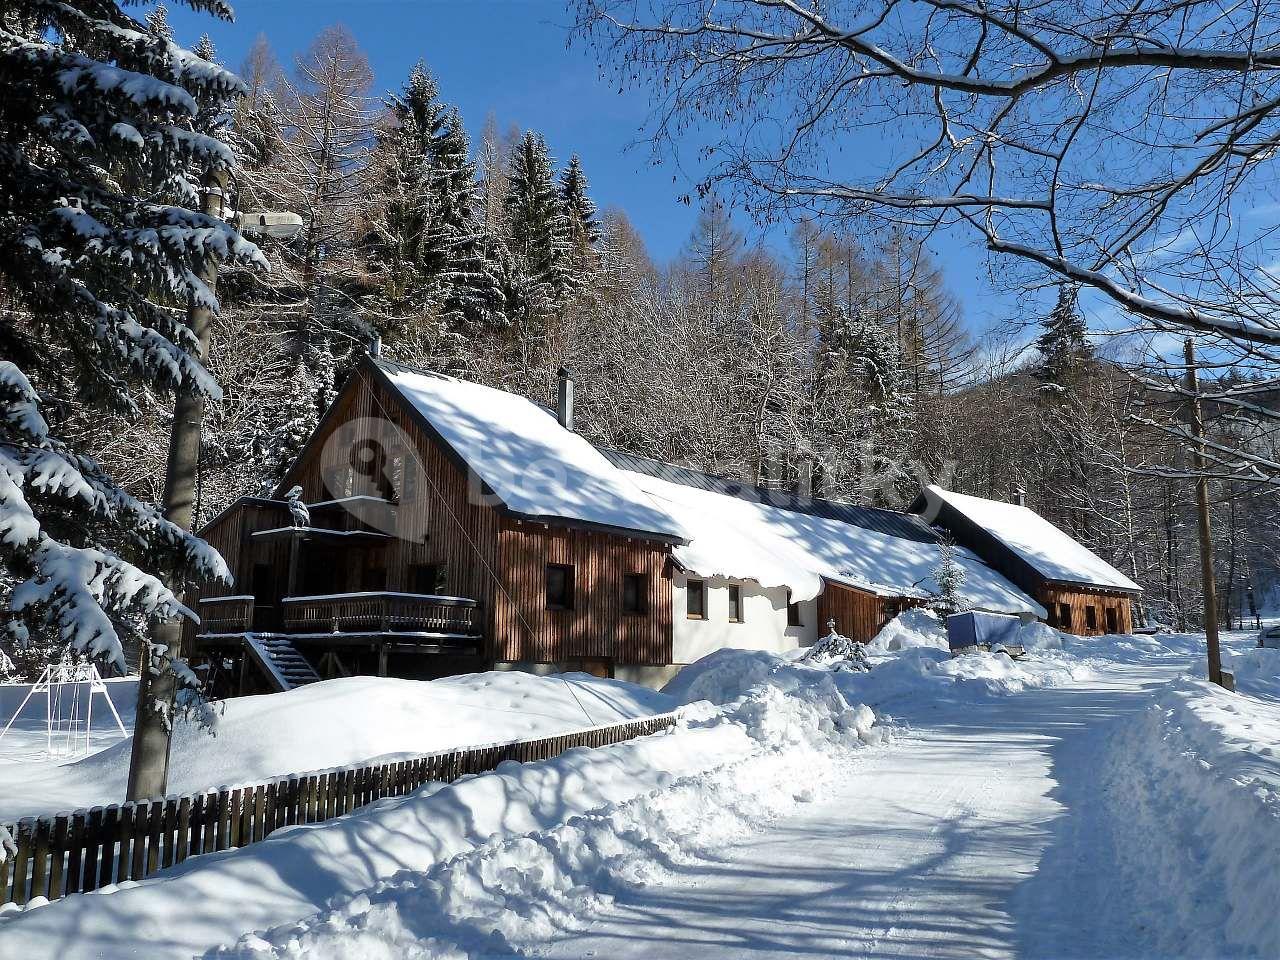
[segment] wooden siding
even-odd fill
[[[659,543],[597,532],[503,518],[499,536],[499,567],[503,586],[493,604],[492,628],[497,660],[543,662],[582,658],[608,658],[619,664],[664,665],[672,662],[672,592],[668,567],[670,547]],[[546,565],[567,564],[574,569],[574,601],[572,609],[548,609],[546,603]],[[642,575],[648,580],[646,614],[625,614],[622,610],[623,582],[626,575]]]
[[[278,489],[302,484],[306,503],[340,498],[353,492],[348,440],[325,446],[334,432],[347,430],[351,441],[367,438],[347,427],[355,419],[381,420],[396,425],[376,435],[392,460],[401,455],[397,437],[407,437],[421,459],[422,472],[406,471],[402,500],[396,508],[394,538],[368,556],[386,568],[385,590],[413,591],[409,570],[412,564],[445,564],[444,593],[479,600],[490,660],[552,662],[588,657],[609,657],[619,664],[667,664],[671,656],[671,584],[666,568],[671,548],[664,543],[601,532],[515,520],[483,500],[481,485],[366,368],[361,368],[347,385],[298,462],[290,470]],[[545,564],[564,563],[575,566],[575,610],[548,610],[545,595]],[[649,574],[651,590],[648,617],[621,614],[622,576],[629,573]],[[331,592],[361,590],[359,564],[343,564],[345,581]]]
[[[900,608],[901,604],[897,601],[887,601],[870,593],[827,581],[818,599],[818,636],[825,635],[829,621],[834,620],[838,633],[859,642],[867,642],[874,638],[883,626]]]
[[[1078,635],[1099,635],[1111,632],[1107,625],[1106,610],[1110,608],[1117,611],[1117,633],[1130,633],[1132,628],[1131,596],[1124,594],[1085,590],[1081,588],[1047,584],[1036,591],[1035,597],[1049,612],[1048,622],[1058,629]],[[1067,603],[1071,610],[1071,624],[1063,627],[1058,616],[1058,604]],[[1088,629],[1086,609],[1092,605],[1096,611],[1097,625],[1095,629]]]

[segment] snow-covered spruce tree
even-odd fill
[[[1038,379],[1056,389],[1062,389],[1083,370],[1095,357],[1087,338],[1087,326],[1077,307],[1078,287],[1063,282],[1059,285],[1057,301],[1051,313],[1043,322],[1044,329],[1035,342],[1040,359],[1035,371]]]
[[[561,304],[569,288],[569,245],[567,224],[554,177],[552,161],[542,136],[530,131],[513,148],[509,159],[504,210],[513,269],[510,275],[509,305],[519,329],[521,365],[525,371],[538,362],[544,351],[548,320]]]
[[[956,558],[956,544],[948,537],[944,536],[939,539],[940,560],[938,565],[930,575],[938,588],[929,606],[935,612],[943,617],[964,611],[968,608],[961,593],[966,579],[966,573]]]
[[[226,566],[216,552],[122,490],[97,464],[60,439],[57,428],[69,408],[86,405],[126,413],[134,408],[131,387],[166,390],[183,385],[214,395],[218,389],[201,364],[198,341],[183,322],[188,303],[217,309],[216,300],[197,274],[210,259],[256,262],[261,254],[223,222],[195,211],[201,198],[191,171],[231,167],[234,158],[223,143],[194,129],[195,117],[204,109],[222,110],[243,91],[238,79],[128,16],[111,0],[9,0],[0,17],[0,217],[0,486],[0,561],[7,640],[17,644],[54,641],[125,671],[124,644],[142,641],[152,623],[184,612],[171,587],[193,578],[226,577]],[[219,0],[188,0],[188,6],[228,19],[231,10]]]
[[[586,282],[586,274],[594,267],[597,256],[597,247],[601,239],[601,226],[598,218],[596,205],[589,196],[589,186],[578,155],[573,154],[568,165],[562,173],[559,187],[561,203],[565,218],[572,266],[572,281],[576,287]]]

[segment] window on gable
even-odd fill
[[[642,574],[629,574],[623,576],[623,586],[622,605],[624,614],[639,615],[647,614],[649,608],[648,587],[648,578]]]
[[[743,622],[743,612],[741,592],[741,586],[734,584],[728,585],[729,613],[729,618],[730,622],[740,623]]]
[[[686,601],[687,617],[691,619],[705,619],[706,613],[706,593],[705,582],[701,580],[688,580],[686,588]]]
[[[571,565],[553,564],[548,564],[546,568],[546,606],[551,609],[572,609],[574,604],[574,569]]]

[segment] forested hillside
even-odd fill
[[[572,143],[550,144],[537,132],[487,121],[477,144],[448,98],[448,81],[421,64],[391,93],[378,91],[366,57],[347,30],[333,26],[287,69],[261,36],[239,71],[249,90],[232,113],[204,118],[239,154],[234,201],[245,223],[259,210],[298,212],[305,225],[290,241],[254,236],[271,263],[270,273],[234,266],[223,273],[210,365],[225,393],[207,409],[197,515],[206,521],[238,495],[269,490],[319,418],[352,361],[378,335],[386,356],[552,401],[556,369],[568,366],[577,382],[578,428],[597,442],[757,483],[893,507],[906,506],[924,481],[999,499],[1025,489],[1027,502],[1146,585],[1148,615],[1183,627],[1198,621],[1199,595],[1192,491],[1179,441],[1166,427],[1181,415],[1181,401],[1120,362],[1118,344],[1090,340],[1071,285],[1058,286],[1056,305],[1031,334],[976,337],[923,244],[908,231],[829,231],[819,220],[798,221],[784,250],[750,245],[724,206],[709,194],[682,257],[654,264],[626,214],[593,194]],[[1279,510],[1268,487],[1239,478],[1215,482],[1220,592],[1231,616],[1247,615],[1250,584],[1260,600],[1275,578]],[[162,478],[170,407],[143,392],[139,416],[72,418],[66,429],[138,496],[154,500]],[[1212,426],[1278,460],[1258,423],[1232,406]],[[217,59],[207,41],[196,52]]]

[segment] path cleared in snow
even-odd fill
[[[1095,679],[978,704],[916,705],[895,742],[852,758],[831,792],[762,832],[724,850],[715,860],[676,870],[663,882],[618,892],[610,909],[587,919],[587,928],[547,944],[544,955],[553,958],[678,956],[683,958],[848,957],[990,957],[1139,956],[1153,953],[1137,917],[1129,917],[1108,842],[1113,825],[1098,798],[1100,745],[1116,722],[1148,707],[1151,689],[1173,678],[1185,664],[1114,666]]]

